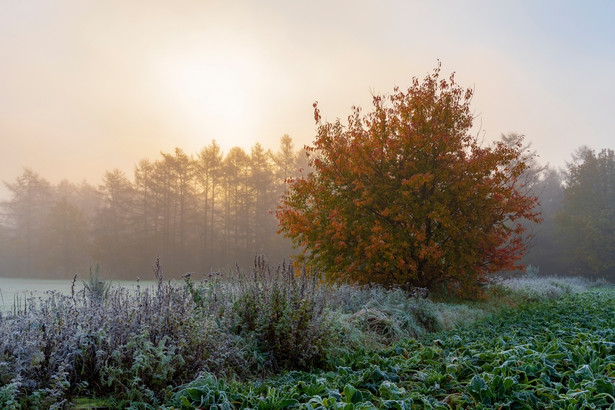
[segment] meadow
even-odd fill
[[[4,278],[0,278],[0,311],[9,312],[16,309],[19,305],[23,305],[27,299],[46,299],[50,293],[59,293],[65,295],[69,295],[73,286],[73,280],[51,279]],[[141,288],[150,287],[154,287],[155,281],[133,281],[122,280],[110,282],[112,287],[121,287],[134,292],[139,285]],[[79,289],[83,287],[84,280],[78,278],[76,284]]]
[[[307,408],[467,408],[606,407],[614,405],[615,357],[615,292],[603,284],[575,278],[513,278],[494,282],[487,290],[488,301],[439,301],[439,294],[425,300],[400,290],[378,287],[322,286],[318,273],[284,264],[273,268],[259,257],[250,271],[237,270],[198,277],[187,277],[181,285],[165,281],[159,264],[154,266],[155,286],[132,288],[110,287],[96,277],[85,283],[76,282],[69,292],[50,294],[47,298],[31,297],[0,315],[0,408]]]

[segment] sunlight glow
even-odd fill
[[[245,90],[241,83],[241,76],[230,67],[214,64],[202,64],[186,63],[177,67],[176,75],[173,79],[176,93],[178,98],[192,114],[207,117],[211,120],[218,120],[226,123],[239,120],[244,116],[246,101]]]
[[[157,68],[157,82],[169,114],[178,119],[189,135],[193,135],[195,145],[202,147],[213,139],[217,140],[225,150],[237,145],[247,149],[252,145],[253,134],[251,130],[257,115],[256,108],[255,78],[256,74],[235,58],[224,58],[214,61],[203,58],[166,58]]]

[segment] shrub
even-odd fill
[[[78,395],[99,396],[110,392],[124,399],[131,398],[158,404],[166,392],[167,385],[176,386],[191,380],[196,372],[207,365],[210,352],[216,352],[216,335],[206,335],[194,330],[208,327],[194,321],[192,301],[184,288],[168,284],[161,284],[155,292],[148,289],[131,293],[122,288],[110,288],[102,292],[106,286],[87,286],[71,295],[63,295],[51,292],[46,299],[36,300],[32,297],[9,315],[0,318],[0,380],[3,385],[14,387],[3,389],[2,396],[19,396],[26,406],[47,407]],[[99,279],[87,284],[100,284]],[[225,343],[220,343],[220,348],[226,348]]]
[[[88,282],[84,282],[84,286],[92,303],[99,303],[108,297],[109,291],[111,287],[111,282],[103,280],[100,275],[100,264],[97,264],[94,272],[92,271],[92,267],[90,267],[89,272],[89,278]],[[73,280],[76,280],[77,276],[76,274]],[[73,287],[74,290],[74,284]]]
[[[262,256],[255,258],[254,267],[248,276],[238,268],[230,293],[230,306],[222,317],[226,322],[229,330],[242,338],[254,340],[256,349],[264,355],[264,366],[272,371],[291,368],[305,369],[321,363],[331,342],[331,330],[325,307],[325,295],[318,286],[319,280],[318,272],[309,272],[304,268],[298,273],[294,271],[292,264],[282,264],[273,270]]]

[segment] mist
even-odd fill
[[[151,265],[155,259],[162,259],[167,274],[177,277],[187,272],[209,273],[238,264],[249,265],[257,255],[265,254],[274,260],[282,261],[292,253],[289,241],[277,234],[276,206],[284,191],[287,178],[299,175],[299,170],[308,166],[302,149],[295,149],[291,136],[283,136],[278,152],[269,151],[257,143],[249,152],[237,147],[225,154],[214,140],[197,153],[189,154],[178,148],[155,159],[144,159],[134,166],[134,172],[128,175],[118,168],[105,172],[99,185],[63,181],[53,185],[44,176],[26,168],[19,177],[6,184],[11,198],[1,204],[3,218],[0,231],[2,243],[0,277],[40,277],[70,279],[75,273],[84,278],[93,266],[101,266],[107,278],[134,280],[138,277],[151,279]]]
[[[64,179],[98,185],[105,171],[118,168],[129,176],[136,162],[180,147],[187,152],[196,152],[214,138],[226,153],[236,145],[248,150],[258,142],[274,151],[282,134],[292,135],[298,147],[311,143],[315,134],[311,104],[317,100],[330,121],[345,116],[351,105],[370,106],[372,93],[388,93],[395,86],[406,87],[414,76],[429,72],[440,59],[446,72],[456,71],[458,82],[474,87],[475,132],[487,141],[496,140],[501,133],[518,132],[532,140],[543,162],[559,168],[581,143],[596,147],[608,146],[614,126],[611,97],[615,92],[612,15],[612,4],[537,4],[530,2],[499,4],[478,1],[465,5],[447,4],[443,13],[440,5],[411,2],[393,2],[352,7],[319,2],[296,6],[273,0],[257,5],[243,1],[222,5],[188,0],[172,6],[158,0],[142,5],[113,1],[80,3],[38,1],[3,3],[0,15],[0,53],[4,56],[0,69],[0,125],[3,159],[0,163],[0,181],[13,181],[27,166],[55,184]],[[3,186],[0,196],[8,198]]]

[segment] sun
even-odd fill
[[[240,120],[245,114],[246,91],[242,83],[242,77],[231,66],[213,63],[206,64],[190,63],[185,63],[176,68],[176,74],[173,80],[175,86],[178,99],[183,101],[184,108],[194,112],[198,115],[206,117],[210,120],[215,120],[225,123],[230,123]]]
[[[252,74],[240,62],[230,59],[183,59],[176,58],[167,60],[159,66],[158,82],[161,86],[164,102],[167,108],[167,114],[174,123],[178,123],[179,127],[196,138],[199,144],[215,139],[224,146],[241,146],[245,148],[250,144],[250,128],[254,120],[254,109],[247,109],[253,100],[254,88]]]

